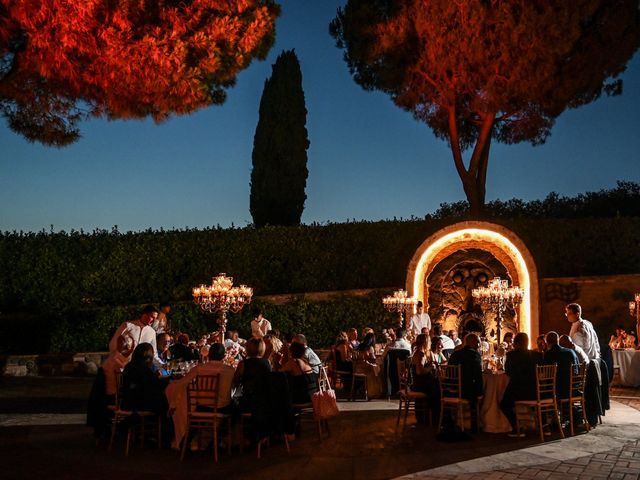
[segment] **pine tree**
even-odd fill
[[[256,128],[252,158],[253,168],[251,178],[250,210],[255,227],[269,225],[299,225],[306,200],[305,188],[308,175],[307,165],[307,151],[309,144],[306,126],[306,110],[300,65],[294,50],[281,52],[272,68],[272,75],[265,83],[260,105],[258,124]]]
[[[42,0],[34,2],[0,0],[0,118],[4,117],[12,130],[29,140],[59,147],[72,143],[80,137],[79,122],[91,116],[113,119],[145,118],[151,116],[157,123],[173,115],[186,114],[208,106],[222,104],[238,73],[248,67],[254,59],[265,59],[275,40],[275,22],[280,10],[274,0],[246,0],[242,2],[219,0],[94,1],[78,0]]]
[[[578,0],[558,2],[539,1],[409,0],[349,0],[330,25],[331,33],[344,53],[344,58],[355,81],[366,90],[379,90],[388,94],[397,106],[408,111],[431,128],[436,136],[447,140],[473,216],[481,216],[485,201],[487,170],[492,140],[508,144],[527,141],[537,146],[548,138],[557,117],[567,109],[589,104],[604,94],[619,94],[622,90],[620,75],[640,45],[640,14],[637,0]],[[472,150],[467,162],[462,155],[466,149]]]

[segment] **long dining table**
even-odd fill
[[[623,386],[636,387],[640,386],[640,351],[632,349],[617,349],[612,351],[613,356],[614,366],[619,367],[620,383]]]
[[[509,377],[502,371],[495,373],[483,373],[484,397],[480,412],[480,417],[483,431],[491,433],[507,433],[511,431],[511,426],[508,420],[501,410],[499,406],[509,382]]]

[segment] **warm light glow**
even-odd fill
[[[518,313],[521,330],[532,337],[532,331],[531,278],[524,257],[512,241],[503,235],[494,231],[478,228],[465,228],[446,234],[432,243],[422,254],[417,264],[413,279],[408,279],[407,286],[410,295],[418,299],[424,299],[424,287],[425,269],[432,264],[437,255],[444,249],[451,245],[462,241],[467,242],[477,241],[478,243],[487,242],[492,243],[508,254],[515,266],[517,274],[518,286],[523,289],[524,295]],[[477,248],[483,249],[481,244]]]

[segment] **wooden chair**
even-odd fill
[[[536,400],[521,400],[515,402],[516,424],[516,429],[519,436],[521,428],[521,422],[530,418],[530,412],[535,409],[537,423],[539,428],[540,440],[544,442],[543,419],[543,413],[553,416],[558,426],[560,433],[562,439],[564,436],[558,411],[558,405],[556,399],[556,378],[557,364],[549,365],[536,366]]]
[[[586,369],[586,364],[583,363],[578,365],[572,365],[570,373],[570,397],[566,399],[560,399],[560,407],[563,412],[565,406],[568,408],[570,429],[571,436],[574,436],[574,429],[573,406],[580,407],[582,414],[583,425],[588,433],[590,429],[590,427],[586,417],[585,408],[585,393]]]
[[[356,387],[360,384],[362,388],[364,398],[365,402],[369,400],[368,393],[368,382],[367,375],[365,370],[366,366],[366,361],[357,354],[353,361],[353,371],[351,374],[351,384],[349,400],[351,401],[355,401]]]
[[[399,394],[400,400],[396,425],[399,425],[401,414],[404,408],[404,424],[406,424],[408,414],[410,410],[416,411],[416,400],[423,404],[425,409],[428,409],[426,402],[427,396],[424,392],[411,391],[411,384],[410,367],[411,357],[409,357],[405,360],[396,359],[400,387]],[[428,410],[424,412],[427,414]]]
[[[181,460],[183,460],[186,450],[190,441],[190,431],[195,429],[198,433],[198,443],[200,443],[201,432],[208,430],[212,432],[213,438],[214,460],[218,462],[218,427],[221,422],[226,421],[228,431],[227,446],[228,454],[231,455],[231,419],[230,415],[218,412],[218,397],[220,375],[199,375],[195,377],[192,383],[187,386],[187,425],[181,453]]]
[[[461,365],[440,365],[439,377],[441,402],[438,430],[441,431],[445,410],[455,413],[456,419],[461,430],[464,431],[464,414],[467,410],[471,416],[471,402],[467,399],[462,398]],[[476,418],[479,423],[480,419],[480,403],[478,400],[475,405],[476,413]]]
[[[158,448],[162,447],[162,425],[161,420],[156,413],[147,411],[141,411],[123,410],[121,406],[123,394],[122,393],[123,387],[122,372],[116,372],[116,384],[115,403],[107,407],[113,412],[111,437],[109,444],[109,451],[111,451],[113,446],[118,427],[118,425],[135,414],[139,417],[140,421],[139,425],[133,425],[128,429],[125,446],[125,457],[129,454],[132,442],[138,429],[140,432],[141,446],[144,446],[146,426],[150,423],[157,422],[157,437]]]

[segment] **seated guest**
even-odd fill
[[[237,330],[228,330],[225,335],[224,345],[226,349],[232,349],[238,352],[238,360],[245,355],[245,349],[242,343]]]
[[[376,364],[375,346],[376,342],[374,332],[368,332],[365,336],[360,344],[357,349],[359,355],[359,359],[363,360],[371,364]]]
[[[454,343],[455,347],[461,346],[462,345],[462,341],[459,337],[458,335],[458,331],[454,329],[450,329],[452,330],[449,330],[449,335],[448,335]]]
[[[241,411],[246,412],[252,412],[256,404],[257,399],[256,395],[263,386],[269,373],[272,371],[270,363],[263,357],[265,350],[265,344],[262,338],[253,337],[246,342],[246,350],[247,358],[239,362],[234,377],[234,386],[242,386],[242,396],[240,402]]]
[[[556,377],[556,397],[559,399],[565,399],[570,397],[570,377],[572,365],[577,365],[579,362],[575,351],[559,346],[559,336],[556,332],[552,331],[546,334],[547,350],[544,355],[544,364],[547,365],[557,364]]]
[[[280,334],[279,330],[275,329],[271,329],[266,333],[271,336],[271,337],[273,348],[275,352],[279,352],[282,348],[283,344],[283,342],[280,338]]]
[[[431,345],[429,355],[429,360],[433,363],[437,365],[446,364],[447,360],[443,353],[443,343],[441,337],[433,337],[431,340]]]
[[[635,347],[635,337],[632,335],[627,333],[623,325],[618,325],[615,331],[615,335],[612,335],[609,342],[609,346],[614,350],[616,349],[633,348]]]
[[[294,342],[291,346],[290,351],[291,357],[287,363],[283,366],[281,371],[287,373],[289,381],[292,404],[305,404],[311,402],[311,395],[318,390],[318,385],[317,376],[304,357],[305,347],[300,343]]]
[[[560,346],[566,348],[570,349],[574,351],[581,365],[582,364],[588,365],[589,359],[586,353],[581,347],[576,345],[568,335],[561,335],[559,341]]]
[[[427,400],[416,400],[416,419],[418,423],[426,423],[427,419],[426,412],[426,406],[429,405],[436,418],[437,416],[436,412],[439,412],[439,386],[437,376],[436,365],[430,361],[430,357],[429,338],[427,334],[419,334],[416,338],[415,347],[415,351],[411,359],[410,370],[411,390],[421,392],[427,394]]]
[[[505,351],[507,352],[512,350],[513,348],[514,339],[513,334],[512,332],[506,332],[503,338],[503,343],[507,345],[506,346]]]
[[[354,328],[350,328],[347,332],[349,343],[352,349],[356,349],[357,348],[359,344],[358,337],[358,333],[357,329]]]
[[[171,336],[167,333],[161,333],[156,336],[157,348],[157,354],[154,360],[154,364],[157,370],[163,374],[167,373],[166,372],[167,363],[173,358],[170,350],[171,342]]]
[[[305,335],[301,334],[297,334],[293,339],[293,343],[299,343],[304,345],[305,349],[304,358],[311,367],[315,374],[319,374],[320,368],[322,362],[316,353],[307,345],[307,341]]]
[[[461,394],[463,398],[469,401],[470,405],[472,425],[472,430],[477,430],[478,426],[478,419],[476,418],[476,406],[478,399],[483,396],[482,360],[478,351],[480,346],[480,339],[477,334],[470,333],[465,336],[462,349],[453,352],[448,362],[449,365],[460,365],[461,385]]]
[[[177,360],[190,361],[198,359],[197,353],[189,346],[189,335],[185,333],[181,333],[177,336],[177,340],[175,344],[171,345],[170,349],[173,359]]]
[[[395,339],[387,346],[387,349],[396,349],[411,350],[411,344],[406,340],[405,335],[405,330],[402,328],[398,328],[393,331]]]
[[[106,384],[106,394],[108,397],[108,404],[114,405],[115,401],[115,397],[117,386],[116,375],[120,373],[129,361],[133,350],[134,342],[130,335],[122,335],[117,340],[117,350],[109,354],[101,366],[104,372]]]
[[[231,413],[233,392],[232,387],[236,369],[231,366],[227,365],[223,362],[226,352],[225,346],[219,343],[215,343],[210,345],[208,353],[208,362],[200,364],[190,370],[188,374],[182,379],[178,381],[184,385],[186,392],[186,386],[190,384],[198,375],[219,375],[217,406],[219,412],[226,413]]]
[[[353,364],[351,360],[351,351],[348,338],[346,332],[340,332],[336,340],[336,343],[334,348],[335,364],[336,371],[349,372],[353,372]]]
[[[154,347],[148,343],[140,343],[134,350],[130,361],[124,369],[123,376],[123,392],[122,406],[123,410],[140,411],[149,411],[161,415],[166,414],[168,407],[164,390],[168,383],[168,379],[160,379],[153,369],[154,353]]]
[[[543,355],[547,348],[547,346],[544,334],[537,336],[536,343],[537,346],[536,351],[541,354]]]
[[[537,352],[533,352],[528,350],[529,339],[527,333],[519,332],[514,338],[512,351],[507,352],[505,364],[505,372],[509,377],[509,382],[500,403],[500,408],[511,424],[512,430],[509,436],[517,436],[516,425],[515,402],[521,400],[532,400],[536,398],[536,365],[542,362],[542,356]]]
[[[434,337],[440,337],[442,341],[443,345],[443,349],[446,351],[453,351],[455,348],[455,343],[447,335],[443,334],[442,324],[435,324],[433,327],[433,331]]]
[[[270,334],[266,334],[263,338],[265,345],[265,352],[263,358],[267,359],[270,363],[272,367],[272,370],[276,371],[280,370],[282,358],[282,354],[278,351],[282,346],[278,339]],[[280,347],[276,351],[276,346]]]

